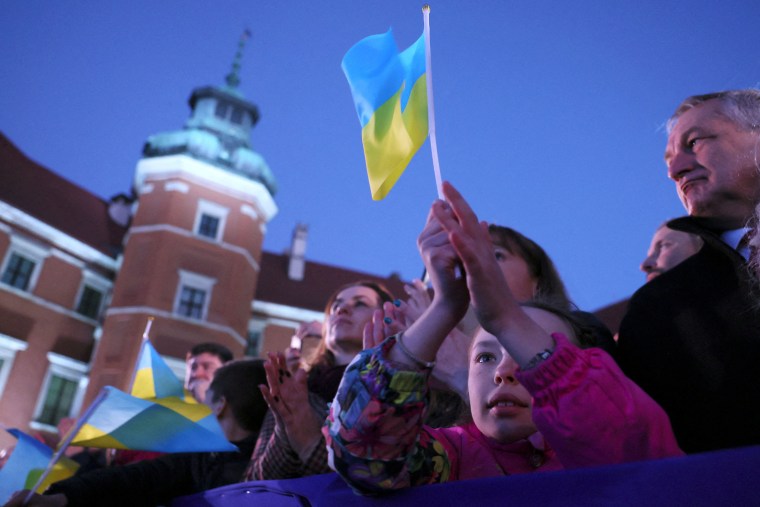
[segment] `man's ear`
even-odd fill
[[[219,396],[218,400],[213,401],[211,407],[212,411],[217,418],[221,417],[228,405],[225,396]]]

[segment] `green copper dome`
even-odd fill
[[[194,89],[189,99],[189,104],[192,110],[191,116],[181,130],[156,134],[149,137],[143,149],[144,158],[163,156],[177,154],[185,154],[263,184],[272,196],[276,193],[277,183],[269,167],[261,155],[252,150],[249,140],[253,129],[259,119],[259,112],[257,106],[246,100],[237,88],[240,81],[238,76],[243,46],[249,34],[246,30],[239,44],[232,71],[226,78],[227,86],[215,87],[208,86]]]

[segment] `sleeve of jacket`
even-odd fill
[[[362,352],[346,370],[324,427],[330,466],[347,481],[354,490],[360,493],[372,493],[446,481],[450,472],[450,463],[445,449],[422,424],[428,400],[428,374],[399,368],[387,359],[387,353],[396,342],[392,336],[379,346]]]
[[[565,468],[576,468],[682,455],[674,436],[668,416],[660,406],[631,380],[626,377],[608,354],[597,348],[581,349],[574,346],[562,334],[553,334],[557,346],[552,356],[533,369],[518,373],[517,377],[533,396],[533,419],[536,426],[554,449]]]

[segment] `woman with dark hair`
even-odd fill
[[[591,313],[580,311],[570,299],[564,284],[553,261],[542,247],[532,240],[514,229],[490,223],[488,229],[497,263],[515,299],[520,302],[532,304],[541,308],[542,303],[564,312],[567,317],[582,325],[594,346],[603,349],[615,358],[615,343],[612,334],[602,322]],[[470,325],[470,330],[460,329],[461,323],[449,335],[438,351],[437,359],[439,366],[433,369],[432,376],[439,382],[448,386],[460,395],[463,399],[467,399],[467,352],[477,327]],[[418,303],[414,315],[419,316],[430,303],[430,297],[426,291],[420,298],[420,285],[404,287],[409,294],[417,293],[417,300],[425,299],[423,303]],[[464,320],[471,320],[469,311]]]
[[[535,242],[522,234],[508,227],[490,224],[488,228],[493,245],[496,258],[515,297],[518,301],[541,300],[561,308],[569,308],[573,306],[557,270],[553,262],[544,249]]]
[[[327,462],[325,442],[320,430],[328,411],[327,403],[334,397],[346,366],[363,348],[363,327],[372,320],[373,311],[382,308],[385,302],[392,307],[393,295],[379,283],[364,280],[338,287],[326,304],[322,341],[306,371],[298,370],[294,375],[289,371],[283,354],[270,354],[266,367],[270,386],[259,386],[270,407],[244,480],[263,480],[293,478],[330,472]]]

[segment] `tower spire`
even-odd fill
[[[235,89],[240,83],[239,72],[241,65],[242,56],[244,47],[247,40],[251,35],[250,30],[246,28],[240,38],[238,43],[238,47],[233,62],[231,72],[226,77],[226,83],[230,88]]]

